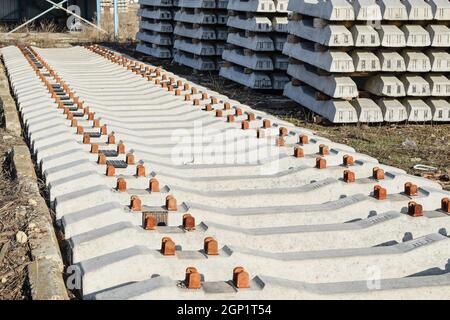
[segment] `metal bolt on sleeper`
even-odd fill
[[[316,159],[316,168],[319,169],[325,169],[326,167],[326,160],[324,158],[318,157]]]
[[[126,163],[129,165],[133,165],[135,162],[134,154],[132,152],[128,152],[126,156]]]
[[[418,189],[417,185],[414,184],[410,182],[406,182],[404,185],[404,193],[409,196],[416,196],[418,193]]]
[[[149,182],[149,190],[152,192],[160,192],[160,188],[159,181],[155,178],[151,178]]]
[[[423,209],[422,205],[417,203],[413,201],[410,201],[408,204],[408,213],[410,216],[417,217],[423,216]]]
[[[355,182],[355,173],[349,170],[344,170],[343,174],[343,178],[346,183],[350,183]]]
[[[177,206],[177,202],[174,196],[170,195],[169,194],[166,198],[166,209],[169,211],[176,211],[178,210]]]
[[[112,165],[107,165],[106,170],[106,176],[115,176],[115,167]]]
[[[140,211],[142,210],[142,206],[141,199],[136,195],[132,195],[130,199],[130,209],[133,211]]]
[[[354,160],[352,156],[350,155],[344,155],[343,158],[343,165],[346,166],[350,166],[354,164]]]
[[[304,152],[302,148],[297,146],[295,147],[294,148],[294,157],[298,158],[303,157],[304,157]]]
[[[154,230],[156,229],[157,221],[155,216],[153,215],[146,215],[145,218],[144,225],[144,229],[147,230]]]
[[[183,228],[187,231],[191,231],[195,229],[195,219],[191,214],[187,213],[185,214],[184,214],[182,218]]]
[[[117,179],[116,188],[117,190],[121,192],[125,192],[127,188],[126,181],[124,178],[121,177]]]
[[[117,144],[116,150],[118,154],[125,154],[125,146],[123,142],[121,141],[119,141],[119,144]]]
[[[446,213],[450,213],[450,198],[446,197],[442,199],[441,200],[441,210],[445,212]]]
[[[144,177],[146,173],[145,172],[145,166],[141,163],[136,166],[136,176],[139,177]]]
[[[250,286],[249,275],[245,270],[244,268],[239,266],[240,267],[235,267],[233,270],[233,283],[235,287],[240,289],[243,288],[249,288]]]
[[[175,255],[175,242],[169,237],[164,237],[162,238],[161,247],[161,253],[164,255],[171,255],[169,256]]]
[[[302,144],[307,144],[309,143],[309,139],[308,136],[304,135],[300,135],[299,138],[299,144],[304,145]]]
[[[379,185],[375,185],[377,186],[374,186],[374,197],[378,200],[385,200],[387,197],[387,190]]]
[[[201,287],[201,276],[197,269],[193,267],[187,267],[185,273],[185,284],[186,288],[191,289],[200,289]]]
[[[322,156],[329,155],[329,151],[328,146],[327,146],[323,144],[322,144],[320,145],[319,146],[319,152]]]
[[[218,242],[212,237],[206,237],[204,240],[204,250],[207,255],[218,255]]]
[[[373,173],[372,175],[374,179],[380,180],[384,179],[384,170],[380,168],[376,167],[373,168]]]

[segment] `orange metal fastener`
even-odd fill
[[[304,157],[304,152],[302,148],[297,146],[295,147],[294,148],[294,157],[298,158],[300,157]]]
[[[355,182],[355,173],[349,170],[344,170],[343,177],[343,178],[346,183],[350,183]]]
[[[112,165],[107,165],[106,170],[106,176],[114,176],[115,174],[115,167]]]
[[[414,217],[418,217],[423,216],[423,209],[422,205],[417,203],[413,201],[410,201],[408,204],[408,214]]]
[[[201,287],[201,276],[198,272],[196,268],[192,267],[188,267],[186,270],[185,275],[185,286],[189,289],[200,289]]]
[[[177,202],[174,196],[170,195],[169,194],[166,198],[166,209],[169,211],[176,211],[178,210],[177,206]]]
[[[135,195],[132,195],[130,201],[130,209],[133,211],[141,211],[142,209],[142,205],[141,201],[139,197]]]
[[[183,224],[183,228],[188,231],[194,230],[195,228],[195,219],[191,214],[187,213],[185,214],[184,214],[182,218]]]
[[[373,169],[373,173],[372,175],[374,179],[380,180],[384,179],[384,170],[377,167],[374,167]]]
[[[145,168],[143,164],[138,164],[136,167],[136,175],[137,177],[141,177],[145,176]]]
[[[206,237],[204,240],[204,250],[207,255],[218,255],[218,242],[212,237]]]
[[[378,200],[385,200],[387,197],[387,191],[386,189],[381,187],[380,185],[376,185],[374,188],[374,197]]]
[[[236,288],[250,288],[249,275],[244,269],[245,268],[238,266],[240,267],[235,267],[233,270],[233,283]]]
[[[318,157],[316,159],[316,168],[321,169],[325,169],[326,167],[326,160],[324,158]]]
[[[164,255],[175,255],[175,242],[169,237],[164,237],[162,238],[161,249],[161,253]]]
[[[442,200],[441,198],[441,210],[445,212],[446,213],[450,213],[450,198],[446,197],[445,196]]]
[[[121,192],[125,192],[127,187],[126,188],[126,183],[125,179],[120,177],[120,178],[117,179],[116,189]]]
[[[152,192],[160,192],[160,188],[159,181],[155,178],[151,178],[149,182],[149,190]]]
[[[345,166],[349,166],[354,164],[354,160],[352,156],[350,155],[344,155],[343,158],[343,163]]]
[[[404,191],[406,195],[411,196],[416,196],[418,194],[418,190],[417,185],[414,184],[410,182],[406,182],[404,185]]]

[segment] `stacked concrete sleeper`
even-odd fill
[[[86,299],[216,299],[409,298],[427,299],[449,297],[450,287],[448,230],[450,207],[449,194],[433,181],[409,175],[399,169],[380,164],[372,157],[358,153],[351,147],[336,143],[259,111],[151,65],[140,63],[102,47],[92,46],[55,49],[5,47],[1,50],[32,152],[49,191],[51,205],[68,244],[70,261],[81,269],[82,279],[81,296]],[[255,162],[235,162],[234,155],[251,156],[256,148],[269,151]],[[184,159],[181,154],[188,152],[200,122],[205,133],[190,157]],[[215,154],[203,150],[213,139],[224,136],[223,143],[213,143]],[[238,144],[230,149],[231,142],[246,140],[251,144]],[[230,156],[233,161],[217,162]],[[180,163],[174,155],[180,153]]]
[[[177,0],[177,8],[174,19],[176,23],[174,30],[174,46],[175,52],[174,57],[174,61],[180,64],[185,65],[199,71],[214,71],[219,69],[223,50],[227,37],[226,23],[228,18],[226,9],[228,0]]]
[[[230,16],[228,20],[229,31],[226,48],[223,53],[224,65],[220,70],[220,76],[232,80],[252,89],[269,89],[282,90],[289,79],[286,74],[288,59],[281,52],[286,41],[287,23],[287,0],[229,0],[228,7]]]
[[[335,123],[374,122],[428,121],[445,122],[450,121],[450,80],[449,76],[450,68],[450,29],[448,25],[450,18],[450,2],[445,0],[333,0],[329,1],[307,0],[289,1],[288,9],[293,12],[288,27],[290,35],[283,52],[291,58],[287,73],[294,78],[284,89],[284,94],[299,103]]]
[[[139,0],[140,8],[137,15],[140,17],[139,30],[135,38],[140,41],[136,48],[136,51],[158,58],[165,59],[172,58],[173,40],[173,17],[174,13],[172,0]]]

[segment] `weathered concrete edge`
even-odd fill
[[[63,276],[64,266],[58,242],[53,225],[53,219],[44,199],[40,195],[37,177],[28,147],[25,145],[19,145],[14,147],[10,155],[11,165],[11,169],[30,199],[34,200],[32,203],[34,207],[35,216],[28,218],[29,229],[27,231],[32,258],[32,262],[27,269],[32,298],[34,300],[67,300],[69,299]],[[21,137],[22,130],[16,106],[14,100],[11,96],[9,90],[9,83],[6,77],[4,66],[0,62],[0,97],[3,103],[3,110],[5,121],[5,127],[10,133],[17,137]]]

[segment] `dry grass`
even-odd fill
[[[119,38],[114,40],[114,18],[112,10],[105,10],[102,15],[101,26],[107,33],[102,32],[90,25],[85,25],[82,30],[80,36],[83,40],[91,40],[91,42],[109,42],[113,41],[121,43],[131,42],[135,41],[135,37],[139,27],[139,18],[137,15],[137,7],[132,7],[126,12],[119,12]]]
[[[7,154],[12,146],[22,143],[21,140],[16,139],[7,133],[4,129],[0,128],[0,151],[2,167],[0,169],[0,182],[2,186],[0,189],[0,300],[21,300],[30,298],[30,294],[27,279],[27,271],[26,267],[30,261],[30,249],[28,243],[21,244],[16,241],[15,236],[19,231],[27,232],[28,224],[28,220],[27,216],[33,215],[33,208],[27,201],[27,191],[12,177],[7,169],[8,165],[8,159]]]
[[[83,27],[80,32],[62,32],[54,22],[50,21],[43,21],[35,23],[31,23],[11,35],[5,34],[15,26],[0,25],[0,46],[22,44],[33,45],[43,47],[65,47],[71,44],[86,43],[107,43],[111,42],[122,43],[131,43],[135,41],[135,37],[139,27],[139,19],[137,15],[138,6],[131,6],[127,12],[119,12],[119,38],[114,40],[114,20],[113,11],[105,10],[102,16],[102,27],[107,33],[99,31],[98,29],[85,23],[82,23]]]

